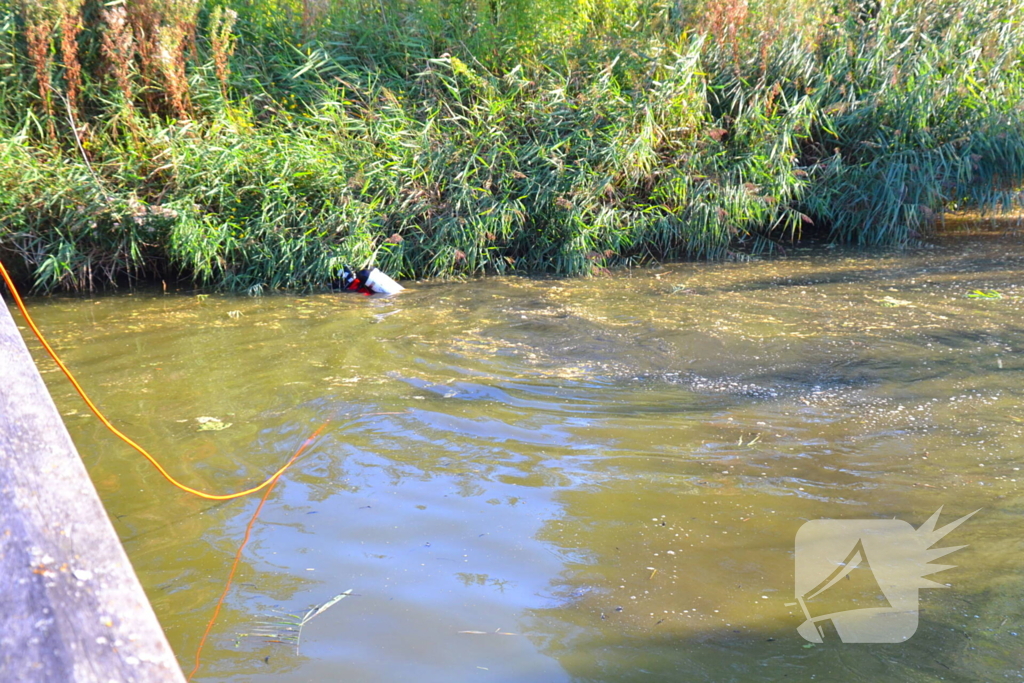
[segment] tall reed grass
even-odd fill
[[[987,211],[1020,205],[1024,156],[1024,7],[1012,0],[839,0],[828,4],[800,0],[354,0],[128,0],[0,0],[0,258],[39,290],[90,289],[135,279],[184,277],[203,285],[242,291],[324,287],[342,264],[371,263],[401,277],[445,277],[510,270],[578,274],[652,259],[737,257],[776,249],[807,233],[864,245],[905,245],[926,236],[944,210],[966,208]]]

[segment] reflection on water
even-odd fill
[[[415,286],[390,301],[340,295],[247,297],[142,294],[32,302],[40,321],[101,405],[184,481],[216,491],[238,490],[276,468],[326,418],[333,425],[277,488],[257,524],[233,590],[204,653],[200,680],[261,681],[480,681],[1015,680],[1024,675],[1020,474],[1024,428],[1024,261],[1019,240],[973,235],[910,256],[798,250],[783,260],[738,264],[683,264],[580,280],[503,279]],[[45,375],[152,602],[187,671],[256,499],[217,504],[181,496],[138,457],[106,434],[55,373]],[[794,602],[793,540],[803,521],[822,518],[904,519],[917,527],[943,505],[942,523],[981,508],[945,545],[970,545],[945,561],[958,566],[933,577],[950,589],[922,591],[919,633],[904,645],[809,644],[796,633],[804,617]],[[354,593],[304,628],[301,649],[245,635],[269,615],[301,612],[351,587]],[[231,427],[201,432],[198,417],[214,417]],[[974,290],[996,290],[1002,298],[970,298]]]

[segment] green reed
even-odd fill
[[[39,290],[97,287],[137,279],[184,277],[206,286],[253,292],[326,286],[342,264],[374,264],[399,277],[448,277],[513,271],[581,274],[619,265],[678,258],[738,258],[773,251],[807,234],[867,245],[906,245],[924,237],[948,209],[1002,210],[1019,206],[1024,164],[1024,9],[1009,0],[910,0],[816,3],[805,0],[486,0],[449,0],[348,2],[146,0],[120,16],[99,1],[0,0],[0,258]],[[64,35],[76,16],[82,27],[70,43]]]

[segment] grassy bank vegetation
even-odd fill
[[[901,245],[920,237],[949,208],[997,209],[1013,204],[1024,173],[1024,11],[1019,0],[126,0],[0,0],[0,259],[38,290],[95,288],[133,278],[187,277],[200,284],[248,292],[325,286],[340,265],[373,262],[395,276],[446,276],[515,270],[575,274],[628,262],[683,257],[716,257],[770,250],[810,230],[852,244]]]

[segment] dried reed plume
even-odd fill
[[[329,0],[303,0],[302,5],[302,24],[307,32],[313,32],[315,28],[319,25],[321,21],[326,15],[329,9]]]
[[[180,118],[187,118],[191,110],[191,103],[186,72],[186,54],[192,51],[195,33],[195,21],[198,8],[198,0],[136,0],[126,5],[128,22],[132,29],[139,74],[143,83],[142,93],[147,108],[151,111],[159,110],[161,89],[174,114]]]
[[[102,37],[102,51],[111,68],[127,109],[133,109],[133,91],[131,79],[132,62],[135,54],[135,43],[131,29],[128,24],[127,12],[123,6],[116,6],[111,9],[102,11],[101,16],[106,27]]]
[[[748,0],[711,0],[704,9],[703,27],[714,39],[717,44],[731,51],[733,59],[737,66],[740,60],[740,34],[749,14]]]
[[[77,38],[82,29],[82,5],[85,0],[69,0],[63,4],[61,20],[61,39],[60,43],[62,60],[64,67],[64,82],[69,106],[73,113],[78,113],[78,102],[81,85],[81,66],[78,56],[78,47]]]
[[[161,14],[154,0],[137,0],[126,7],[126,18],[134,38],[134,53],[138,60],[139,74],[142,80],[143,94],[146,104],[151,110],[154,106],[154,102],[156,86],[159,81],[159,69],[156,65],[154,57],[157,51],[156,42],[157,32],[160,25]]]
[[[40,100],[47,120],[48,133],[52,139],[56,136],[53,120],[53,114],[50,43],[53,30],[53,19],[47,15],[46,9],[39,1],[27,0],[23,5],[23,14],[26,25],[25,35],[29,57],[34,67]]]
[[[211,16],[209,30],[216,74],[220,84],[223,97],[227,98],[228,79],[230,74],[230,65],[229,60],[235,49],[235,38],[231,32],[237,18],[237,13],[233,10],[218,6],[213,11]]]
[[[191,100],[186,70],[186,54],[192,51],[195,35],[198,0],[164,0],[162,22],[156,32],[156,61],[163,78],[172,108],[179,119],[189,118],[191,110]]]
[[[185,41],[187,34],[180,25],[160,26],[157,32],[157,46],[156,61],[164,80],[166,91],[172,107],[179,119],[187,118],[191,108],[191,104],[185,68]]]

